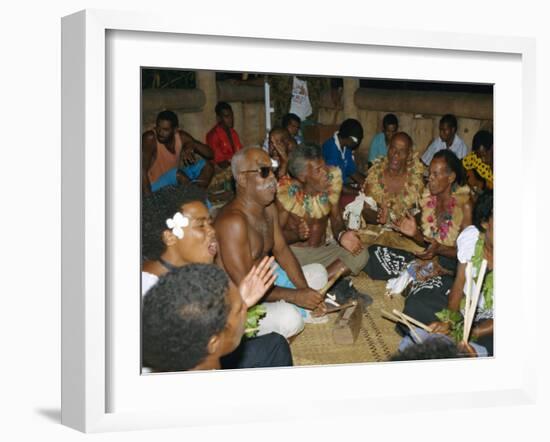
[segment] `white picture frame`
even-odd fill
[[[359,27],[333,27],[330,32],[314,26],[281,26],[275,31],[260,23],[234,28],[198,18],[184,24],[174,16],[87,10],[62,19],[62,423],[85,432],[94,432],[223,423],[315,417],[331,403],[337,403],[336,415],[362,415],[380,412],[435,409],[434,398],[438,408],[460,408],[506,404],[533,404],[536,396],[535,320],[525,321],[520,341],[511,322],[527,318],[529,305],[536,305],[535,279],[526,278],[510,279],[515,267],[500,257],[517,252],[521,275],[528,275],[527,256],[536,255],[535,244],[523,240],[528,221],[536,218],[536,191],[507,182],[505,178],[516,168],[528,171],[532,163],[535,90],[535,48],[533,39],[411,31],[390,32]],[[131,130],[127,140],[119,138],[125,123],[118,120],[122,98],[128,109],[128,127],[139,127],[139,90],[130,91],[131,96],[117,95],[117,71],[109,69],[113,64],[132,75],[139,60],[155,48],[164,53],[181,44],[195,47],[187,54],[212,51],[211,57],[198,62],[187,56],[187,68],[254,71],[261,54],[286,50],[298,55],[289,73],[310,73],[312,54],[346,53],[352,59],[363,52],[385,58],[392,69],[381,77],[423,79],[412,72],[422,72],[421,60],[431,60],[434,73],[443,60],[483,64],[490,58],[510,72],[431,74],[433,78],[469,81],[499,78],[495,85],[495,179],[496,259],[500,267],[494,278],[497,290],[517,293],[514,303],[504,297],[497,299],[495,358],[484,360],[446,361],[238,371],[140,376],[135,360],[139,339],[139,290],[120,296],[119,278],[132,287],[139,287],[138,255],[123,248],[139,237],[139,166],[139,133]],[[521,241],[512,244],[503,231],[510,208],[505,203],[510,198],[520,207],[516,228]],[[361,76],[361,65],[338,66],[318,65],[315,73],[324,75]],[[341,390],[327,395],[314,393],[311,387],[328,375],[343,379]],[[254,410],[250,410],[241,386],[264,384],[264,394],[254,397]],[[442,372],[464,373],[469,380],[457,379],[456,387],[441,386]],[[279,60],[262,59],[263,72],[283,72]],[[223,48],[236,53],[256,50],[254,59],[224,56]],[[386,387],[358,382],[365,377],[388,380]],[[205,388],[217,389],[219,396],[214,401],[200,397]],[[425,384],[406,385],[406,376],[426,379]],[[511,107],[521,115],[521,124],[511,125]],[[500,154],[512,148],[522,153],[517,159]],[[143,53],[137,55],[128,49],[137,41]],[[128,341],[128,354],[116,343],[118,339]],[[412,65],[399,72],[399,57]],[[248,412],[227,416],[227,407]],[[157,59],[164,67],[183,67],[181,59],[170,66]],[[126,161],[131,167],[120,167]]]

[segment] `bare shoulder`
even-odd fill
[[[142,150],[143,154],[148,155],[155,155],[156,149],[156,136],[154,131],[153,130],[149,130],[149,131],[144,132],[142,136]]]
[[[180,136],[183,142],[184,143],[192,141],[194,141],[194,138],[188,133],[182,129],[178,129],[178,133]]]
[[[216,216],[215,223],[216,229],[232,229],[247,228],[248,222],[246,215],[242,211],[236,207],[231,203],[222,208],[221,212]]]
[[[143,141],[151,142],[155,141],[155,132],[152,130],[147,130],[149,131],[145,131],[142,136]]]

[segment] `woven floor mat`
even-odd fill
[[[337,313],[331,314],[329,322],[322,324],[306,324],[305,330],[292,341],[291,348],[295,365],[320,365],[341,364],[386,361],[397,349],[401,338],[394,329],[396,324],[382,317],[381,310],[390,312],[394,309],[402,310],[404,303],[404,298],[398,296],[391,298],[385,295],[385,289],[386,281],[373,281],[362,271],[358,276],[352,278],[353,283],[357,290],[369,294],[373,299],[373,303],[368,307],[362,320],[362,326],[358,337],[355,343],[351,345],[339,345],[334,343],[332,337],[333,325],[338,315]],[[415,245],[393,232],[382,232],[366,233],[362,230],[361,237],[367,246],[374,243],[411,250],[419,250]]]

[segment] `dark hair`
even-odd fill
[[[273,135],[277,133],[284,133],[284,132],[288,133],[288,129],[286,129],[286,126],[274,126],[269,132],[269,138]]]
[[[457,129],[457,121],[456,117],[452,114],[445,114],[440,120],[440,124],[446,124],[451,127]]]
[[[466,174],[462,164],[461,160],[459,160],[455,153],[449,149],[442,149],[434,154],[432,161],[436,159],[441,158],[446,162],[448,173],[454,172],[456,177],[454,182],[460,186],[466,185]]]
[[[361,124],[358,120],[354,119],[345,119],[340,126],[338,134],[342,137],[345,138],[353,136],[361,140],[363,137],[363,128]]]
[[[448,339],[436,338],[430,338],[421,343],[417,344],[411,345],[393,355],[389,360],[394,361],[426,360],[433,359],[443,359],[456,358],[460,357],[456,344]]]
[[[474,136],[472,142],[472,151],[477,152],[482,145],[487,149],[493,148],[493,134],[485,130],[479,130]]]
[[[385,128],[390,125],[394,125],[398,126],[398,120],[395,114],[389,113],[390,114],[386,114],[383,119],[383,127]]]
[[[478,197],[475,204],[472,217],[474,225],[482,232],[486,230],[482,227],[482,223],[488,222],[493,214],[493,191],[487,189],[482,192]]]
[[[156,124],[158,127],[160,121],[168,121],[172,124],[172,128],[176,128],[180,125],[179,124],[178,118],[175,112],[168,110],[167,110],[160,112],[157,116],[156,120]]]
[[[221,116],[222,111],[224,110],[228,110],[232,112],[232,109],[230,105],[226,102],[218,102],[215,107],[215,111],[216,115]]]
[[[166,220],[181,210],[182,205],[197,201],[205,203],[207,195],[205,190],[193,185],[187,185],[183,186],[167,186],[162,188],[155,192],[143,197],[141,210],[142,260],[157,260],[163,252],[165,247],[162,241],[162,232],[167,229]]]
[[[293,149],[290,153],[288,161],[288,172],[292,177],[296,178],[302,173],[306,166],[307,161],[322,159],[323,158],[321,149],[317,145],[311,144],[302,144]]]
[[[142,344],[143,364],[157,371],[179,371],[193,369],[208,355],[208,343],[211,337],[221,332],[227,321],[229,306],[225,298],[229,285],[228,276],[218,267],[211,264],[189,264],[163,276],[144,297],[142,316]]]
[[[281,123],[281,124],[283,128],[287,128],[291,121],[294,121],[301,125],[301,120],[299,116],[293,113],[287,113],[287,114],[283,116]]]

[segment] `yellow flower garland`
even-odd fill
[[[408,210],[419,203],[424,189],[423,176],[424,167],[418,158],[417,153],[414,153],[407,165],[407,178],[403,190],[397,194],[388,194],[382,182],[383,175],[388,165],[388,159],[385,157],[375,160],[373,166],[368,170],[368,174],[364,184],[363,191],[366,195],[372,197],[380,207],[383,203],[390,204],[390,217],[397,219],[402,218]]]
[[[332,206],[338,203],[342,188],[342,176],[339,167],[329,167],[329,171],[328,175],[329,185],[328,191],[313,195],[305,194],[299,183],[288,176],[285,176],[280,179],[278,185],[277,198],[285,210],[300,217],[304,217],[307,215],[311,218],[319,219],[329,214]]]
[[[493,188],[493,173],[491,167],[487,164],[483,162],[483,160],[476,155],[474,151],[465,156],[462,161],[463,165],[466,170],[476,170],[479,175],[486,181],[489,188]]]

